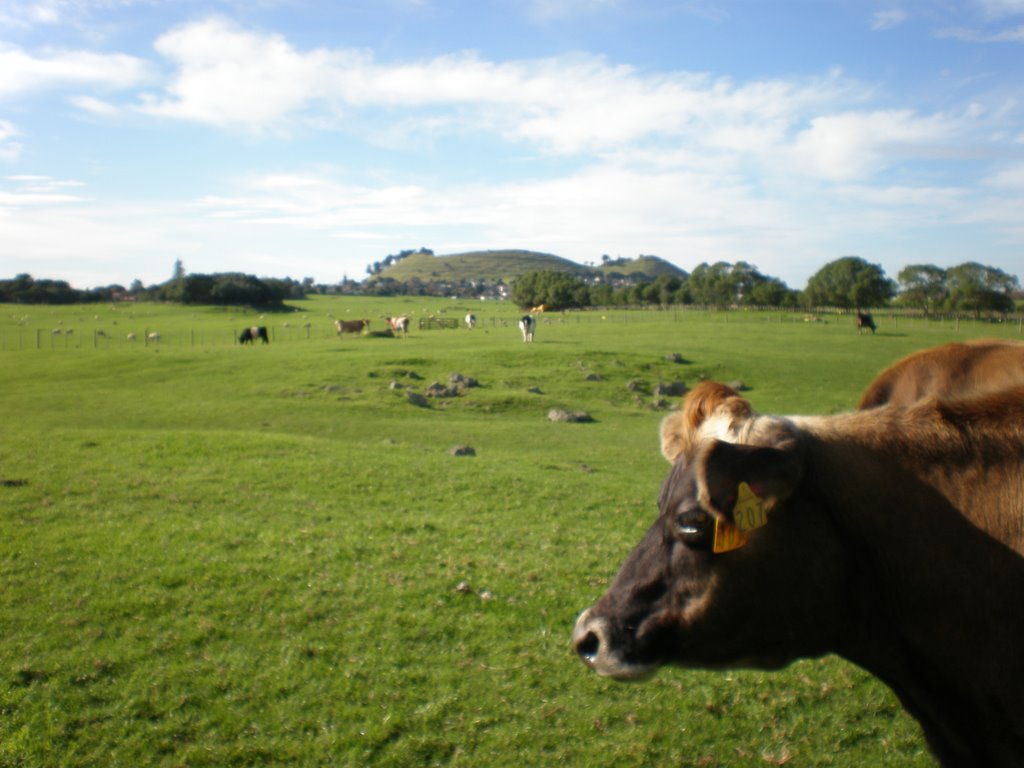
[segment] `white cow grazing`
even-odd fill
[[[475,315],[471,312],[466,315],[464,320],[466,325],[469,329],[473,329],[476,323],[476,319]]]
[[[519,320],[518,325],[523,337],[523,342],[531,342],[533,341],[536,322],[533,316],[529,315],[525,315]]]

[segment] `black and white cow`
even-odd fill
[[[522,334],[524,342],[532,342],[534,338],[534,334],[536,322],[532,315],[525,315],[518,321],[518,326]]]
[[[254,343],[257,338],[261,339],[264,344],[270,343],[266,326],[254,326],[243,330],[239,338],[239,342],[243,345],[247,343]]]

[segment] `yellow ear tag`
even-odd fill
[[[733,511],[734,524],[722,518],[716,518],[712,551],[717,554],[734,550],[744,546],[749,541],[746,532],[767,524],[767,517],[762,500],[754,494],[746,482],[741,482],[738,487],[737,501]]]
[[[748,537],[734,525],[722,518],[716,518],[712,551],[716,554],[731,551],[742,547],[748,542]]]
[[[736,527],[741,531],[746,532],[764,526],[767,522],[767,515],[762,501],[751,489],[746,482],[740,482],[738,488],[738,497],[733,512]]]

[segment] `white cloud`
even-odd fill
[[[871,28],[875,30],[885,30],[892,29],[899,26],[905,22],[908,18],[907,12],[901,9],[888,9],[875,12],[872,18]]]
[[[0,98],[14,96],[42,89],[61,87],[78,87],[91,86],[116,89],[122,89],[137,85],[149,76],[148,66],[139,58],[122,54],[100,54],[83,51],[52,52],[41,56],[32,55],[16,47],[0,43]]]
[[[685,141],[742,153],[779,142],[791,126],[840,101],[855,103],[866,97],[863,89],[834,72],[822,78],[799,81],[768,80],[737,84],[727,79],[685,72],[645,75],[627,66],[613,66],[601,57],[581,55],[549,59],[495,63],[468,52],[421,61],[381,64],[364,51],[318,49],[302,53],[278,35],[263,35],[241,29],[221,17],[177,27],[157,41],[157,50],[178,67],[164,94],[147,94],[141,109],[150,114],[256,131],[287,130],[299,124],[331,123],[357,130],[368,142],[385,135],[393,142],[403,141],[402,132],[485,132],[561,154],[614,150],[648,140]]]
[[[864,179],[895,164],[943,152],[963,136],[965,130],[957,121],[941,115],[920,116],[907,109],[827,115],[813,118],[809,128],[800,132],[793,143],[794,167],[826,179],[837,180]]]
[[[17,159],[21,153],[22,145],[15,138],[18,134],[18,132],[13,124],[5,120],[0,120],[0,160],[5,161],[12,161]]]
[[[534,19],[540,21],[559,19],[613,9],[621,5],[621,0],[531,0],[528,4],[528,13]]]
[[[1016,15],[1024,15],[1024,0],[975,0],[987,16],[992,17],[1002,17]]]
[[[999,189],[1015,191],[1024,195],[1024,162],[1018,162],[1001,169],[986,180],[985,184]]]
[[[5,177],[6,185],[0,189],[0,208],[15,209],[23,209],[31,207],[62,205],[84,202],[86,198],[70,193],[70,190],[83,187],[83,183],[73,180],[57,180],[43,175],[13,175]]]

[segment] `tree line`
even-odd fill
[[[0,280],[0,302],[27,304],[64,304],[110,302],[129,300],[165,301],[185,304],[249,306],[271,309],[283,307],[284,300],[304,298],[313,281],[308,278],[302,283],[291,279],[261,278],[240,273],[186,274],[182,273],[164,283],[145,287],[137,280],[128,288],[118,284],[84,290],[74,289],[64,280],[34,279],[30,274],[20,274],[10,280]]]
[[[702,264],[684,276],[661,276],[649,281],[616,286],[606,281],[590,281],[574,275],[552,271],[533,272],[518,278],[513,285],[512,300],[524,308],[542,305],[557,309],[626,305],[700,305],[722,307],[759,307],[806,308],[828,306],[848,310],[900,306],[920,310],[926,314],[936,312],[1005,313],[1015,310],[1014,295],[1021,291],[1018,277],[972,261],[946,270],[933,265],[913,265],[901,270],[896,281],[888,278],[881,267],[856,256],[847,256],[829,263],[812,275],[803,291],[792,290],[778,278],[763,275],[747,262]]]
[[[828,306],[846,309],[898,306],[929,312],[1005,313],[1015,310],[1014,297],[1021,298],[1018,277],[973,261],[945,269],[927,263],[902,268],[895,281],[887,277],[883,269],[856,256],[847,256],[828,263],[812,275],[803,291],[793,290],[777,277],[766,276],[748,262],[701,264],[691,272],[672,276],[577,274],[550,270],[528,273],[513,280],[510,298],[525,309],[543,304],[558,309],[600,306],[677,305],[801,308]],[[170,280],[146,288],[137,279],[127,288],[118,284],[79,291],[62,280],[35,279],[26,273],[0,282],[0,302],[30,304],[60,304],[141,300],[278,308],[287,300],[301,299],[310,293],[445,295],[506,298],[509,287],[501,280],[447,280],[427,283],[416,278],[404,283],[386,277],[359,283],[347,279],[335,286],[314,285],[313,279],[262,278],[240,273],[188,274],[179,259]],[[431,253],[423,248],[390,256],[385,261],[392,264],[415,253]]]

